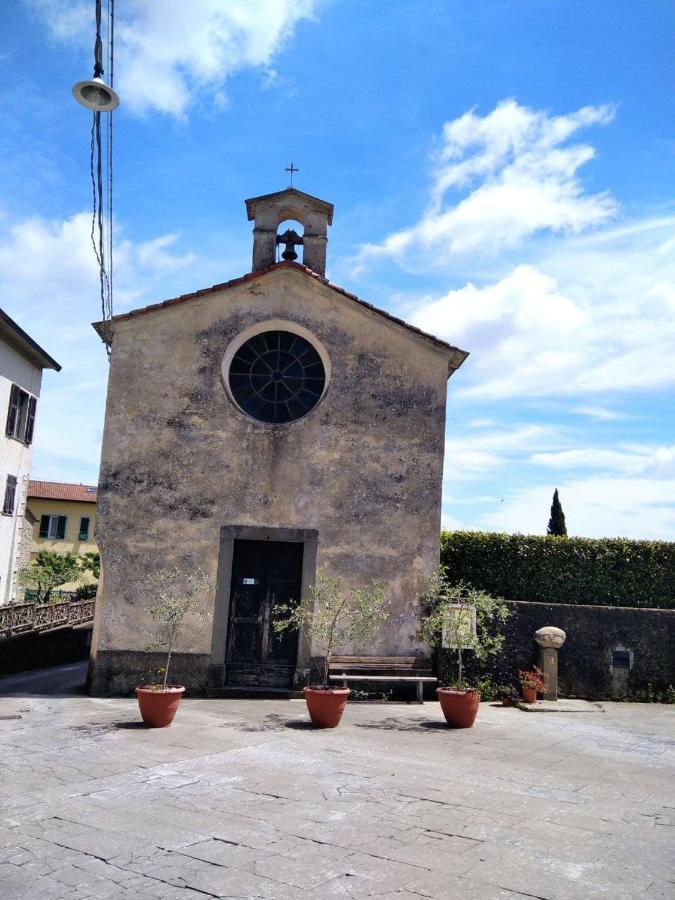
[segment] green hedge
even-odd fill
[[[660,608],[675,608],[675,543],[624,539],[598,539],[457,531],[441,533],[441,561],[448,569],[448,574],[453,582],[464,580],[477,587],[510,600],[541,602]]]

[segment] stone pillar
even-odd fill
[[[566,634],[563,630],[554,626],[544,626],[536,631],[534,637],[540,648],[539,653],[539,668],[543,671],[544,689],[544,700],[558,701],[558,651],[565,642]]]

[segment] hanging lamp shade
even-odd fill
[[[72,89],[73,96],[82,105],[96,112],[108,112],[116,109],[119,105],[119,98],[115,91],[110,87],[99,77],[94,78],[76,83]]]

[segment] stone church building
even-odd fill
[[[126,692],[149,677],[156,660],[147,653],[149,619],[140,581],[149,572],[174,565],[187,572],[202,568],[212,578],[214,589],[203,610],[188,622],[172,663],[171,680],[201,692],[231,687],[296,688],[306,683],[313,649],[303,635],[276,637],[271,628],[274,604],[307,594],[318,573],[341,577],[345,586],[366,586],[374,577],[386,581],[393,614],[370,645],[340,650],[376,655],[409,655],[426,652],[416,641],[416,596],[438,563],[447,378],[462,364],[467,354],[344,291],[325,278],[327,232],[333,218],[333,205],[292,188],[245,201],[253,227],[253,270],[240,278],[114,317],[112,324],[112,349],[99,488],[97,536],[104,572],[98,595],[89,686],[93,693]],[[278,227],[290,220],[299,223],[301,234]]]

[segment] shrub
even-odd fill
[[[600,539],[459,531],[441,533],[441,560],[452,583],[466,582],[477,588],[513,601],[663,608],[675,608],[675,543],[621,539]]]
[[[336,647],[368,639],[376,633],[378,628],[389,616],[387,592],[383,582],[374,579],[368,587],[363,589],[345,589],[340,579],[320,575],[315,584],[310,587],[309,595],[296,603],[280,604],[275,607],[274,631],[281,635],[285,630],[298,631],[302,629],[306,637],[314,636],[324,647],[324,656],[321,674],[323,688],[328,688],[331,656]]]
[[[466,687],[464,654],[471,650],[473,658],[479,662],[483,662],[500,651],[504,639],[499,629],[511,613],[504,601],[463,583],[453,585],[448,581],[445,570],[442,565],[427,581],[424,593],[420,596],[421,618],[419,637],[433,647],[442,646],[446,641],[451,652],[455,654],[456,674],[448,680],[451,685],[460,689]]]
[[[98,583],[95,582],[79,586],[75,591],[73,595],[73,601],[82,601],[96,598],[98,587]]]
[[[147,650],[162,650],[166,656],[166,664],[160,671],[163,678],[162,689],[167,689],[169,670],[175,644],[182,630],[185,618],[189,613],[195,620],[202,617],[199,611],[199,601],[205,592],[212,590],[213,586],[207,575],[201,570],[194,573],[185,573],[175,567],[152,572],[146,576],[142,583],[145,596],[154,604],[147,609],[154,622],[156,635]]]

